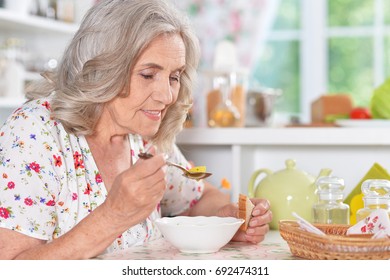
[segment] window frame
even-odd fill
[[[300,30],[273,30],[269,33],[268,40],[286,41],[293,40],[298,40],[300,43],[300,84],[301,92],[298,93],[300,102],[299,118],[302,123],[307,123],[311,121],[311,103],[320,96],[328,93],[329,75],[329,56],[329,41],[331,38],[356,37],[368,36],[373,38],[373,63],[374,83],[373,87],[379,86],[385,80],[385,37],[390,35],[390,27],[385,26],[384,7],[384,0],[374,0],[374,12],[375,18],[372,26],[354,27],[332,27],[328,26],[328,0],[301,0]]]

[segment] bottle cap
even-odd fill
[[[363,198],[365,205],[370,205],[389,204],[390,202],[390,182],[389,180],[379,179],[368,179],[363,182],[361,186],[361,190],[363,195]]]
[[[377,197],[389,197],[390,199],[390,182],[389,180],[379,179],[368,179],[370,180],[366,180],[362,183],[361,190],[364,196]]]
[[[318,196],[319,194],[320,199],[329,200],[339,200],[343,198],[343,191],[345,187],[344,180],[342,178],[334,176],[324,176],[319,178],[318,178],[316,182],[317,190]]]

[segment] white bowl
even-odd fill
[[[211,253],[216,252],[230,241],[244,221],[245,220],[232,217],[219,217],[213,216],[209,217],[201,216],[192,217],[184,216],[180,216],[170,218],[166,217],[158,219],[155,222],[166,240],[182,252],[187,253]]]

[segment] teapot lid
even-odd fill
[[[288,179],[287,180],[289,180],[293,179],[294,181],[289,181],[291,182],[289,183],[299,183],[300,184],[305,181],[313,183],[315,178],[306,172],[298,169],[296,167],[296,161],[292,159],[287,159],[285,162],[286,168],[274,173],[274,175],[278,175],[277,177],[281,179],[286,180],[287,177]],[[298,180],[300,181],[296,181],[294,180]]]

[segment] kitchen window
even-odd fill
[[[390,1],[378,0],[280,0],[276,9],[275,20],[265,44],[265,50],[257,63],[257,68],[254,72],[254,79],[273,87],[279,87],[284,90],[285,98],[279,102],[277,110],[286,114],[300,116],[303,121],[310,121],[310,103],[319,96],[327,93],[331,94],[344,93],[350,94],[353,98],[355,106],[369,106],[371,95],[374,88],[382,83],[390,74]]]
[[[374,88],[382,83],[390,74],[390,1],[378,0],[276,0],[227,1],[188,0],[183,2],[191,3],[191,15],[195,22],[200,39],[204,41],[205,27],[201,28],[197,25],[202,19],[195,19],[211,12],[211,6],[221,4],[220,8],[238,12],[244,25],[248,18],[248,10],[257,10],[259,20],[247,38],[240,38],[228,27],[231,23],[216,21],[215,25],[224,28],[225,32],[213,37],[207,36],[208,43],[228,37],[245,40],[251,37],[256,43],[256,48],[249,51],[254,52],[250,66],[250,86],[259,85],[281,88],[284,96],[278,100],[276,111],[286,122],[292,117],[299,117],[302,122],[310,122],[310,106],[312,101],[324,94],[346,93],[351,95],[356,106],[369,106],[371,95]],[[248,52],[248,48],[241,44],[242,53]],[[210,60],[203,62],[203,66],[210,65]],[[243,28],[240,33],[249,32]]]

